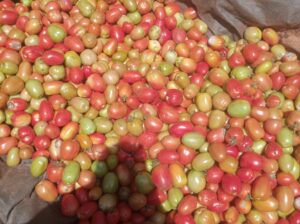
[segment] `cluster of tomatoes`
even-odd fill
[[[61,199],[61,213],[66,216],[77,216],[81,224],[91,223],[198,224],[228,223],[273,224],[300,223],[300,185],[298,181],[300,173],[300,64],[296,54],[289,52],[279,43],[280,38],[273,29],[246,28],[243,39],[235,41],[226,35],[206,36],[208,28],[192,7],[183,9],[173,0],[22,0],[19,4],[8,0],[1,0],[0,8],[0,155],[5,157],[8,166],[16,166],[23,160],[33,159],[30,170],[34,177],[44,177],[35,187],[35,192],[41,199],[51,203]]]

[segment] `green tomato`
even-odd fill
[[[198,149],[203,145],[205,141],[203,136],[197,132],[191,132],[184,134],[184,136],[182,138],[182,143],[187,146],[194,149]]]
[[[150,39],[152,40],[156,40],[159,39],[159,38],[161,34],[161,30],[159,26],[155,25],[154,25],[150,28],[149,33],[149,35],[148,33]]]
[[[256,140],[258,141],[254,141],[252,146],[252,150],[256,153],[258,154],[262,154],[263,151],[266,145],[266,142],[263,140]]]
[[[193,159],[192,164],[192,168],[197,171],[203,171],[207,170],[213,166],[215,162],[211,156],[208,152],[204,152],[199,154]]]
[[[161,62],[159,66],[159,70],[161,71],[164,76],[168,76],[172,73],[174,69],[174,65],[170,63],[166,62]]]
[[[295,180],[299,180],[298,179],[300,175],[300,167],[298,162],[294,159],[292,160],[294,160],[294,164],[293,168],[290,172],[290,174],[292,174],[295,179]]]
[[[33,67],[33,71],[38,73],[44,75],[48,74],[49,70],[49,66],[46,64],[44,62],[41,58],[40,58],[36,59],[36,60]]]
[[[272,61],[265,61],[263,62],[256,67],[255,72],[257,74],[264,74],[268,73],[273,66],[273,65]]]
[[[236,100],[230,103],[227,109],[228,114],[232,117],[244,118],[250,114],[251,108],[251,107],[248,101],[238,99],[240,100]]]
[[[171,188],[168,192],[168,200],[171,205],[174,209],[177,208],[178,205],[182,199],[184,195],[183,194],[181,190],[177,188]]]
[[[244,66],[238,66],[234,68],[231,72],[231,76],[236,79],[241,80],[242,80],[251,76],[253,71],[252,70],[250,67]]]
[[[31,170],[31,175],[35,177],[41,176],[45,171],[47,169],[48,163],[48,159],[46,157],[40,156],[38,157],[36,157],[33,161],[31,165],[30,172]]]
[[[172,210],[172,206],[170,202],[168,201],[170,200],[166,200],[159,205],[159,210],[164,213],[166,213]]]
[[[81,59],[79,55],[74,51],[69,51],[67,52],[66,52],[64,56],[65,60],[65,63],[66,67],[80,67],[81,65]]]
[[[63,41],[66,36],[66,33],[64,29],[60,26],[56,24],[52,24],[48,26],[47,32],[49,36],[54,43],[59,43]]]
[[[6,62],[1,62],[0,65],[0,72],[1,72],[8,75],[15,75],[18,71],[19,67],[18,69],[18,65],[10,61],[4,61]]]
[[[53,79],[58,80],[62,80],[65,76],[65,69],[63,65],[53,65],[55,66],[51,66],[49,69],[49,73]]]
[[[91,168],[92,172],[95,173],[96,176],[101,178],[102,177],[108,172],[108,168],[106,163],[104,161],[100,161],[96,160],[92,163]]]
[[[117,192],[119,183],[117,175],[113,172],[108,172],[104,177],[102,183],[102,189],[104,193],[112,193],[112,194]]]
[[[80,165],[79,163],[75,161],[71,161],[67,166],[66,164],[65,170],[64,168],[62,179],[65,184],[74,184],[78,180],[80,173]]]
[[[279,166],[280,170],[284,171],[282,172],[286,172],[288,173],[292,171],[294,167],[294,160],[292,156],[288,154],[285,154],[281,156],[278,161],[279,162]]]
[[[44,95],[44,90],[41,82],[37,80],[31,79],[27,81],[25,85],[25,88],[31,97],[37,99],[42,98]]]
[[[116,168],[118,164],[118,159],[117,155],[113,154],[111,154],[107,157],[106,162],[109,170],[112,170]]]
[[[137,10],[137,5],[136,0],[125,0],[122,2],[125,7],[129,12],[133,12]]]
[[[152,182],[151,175],[147,172],[140,172],[136,175],[135,179],[135,183],[138,191],[143,194],[149,194],[154,188],[154,186]]]
[[[83,16],[87,17],[91,17],[91,16],[95,10],[95,8],[89,1],[85,0],[79,0],[76,4],[80,11]]]
[[[96,131],[96,127],[94,123],[91,119],[84,117],[80,119],[79,124],[79,131],[80,133],[89,135],[94,133]]]
[[[286,127],[285,127],[283,128],[282,128],[278,134],[277,133],[276,139],[279,144],[283,147],[289,147],[293,146],[293,131]]]
[[[188,173],[188,186],[192,193],[198,193],[204,189],[206,185],[206,182],[205,177],[203,173],[198,171],[193,170]]]
[[[224,91],[221,87],[213,84],[212,84],[208,86],[205,91],[207,93],[211,96],[214,96],[216,94]]]
[[[6,162],[7,166],[11,167],[15,167],[16,166],[19,164],[21,160],[19,154],[19,148],[15,147],[11,148],[13,149],[10,149],[8,153],[6,158]]]
[[[128,13],[127,16],[131,22],[135,25],[139,24],[140,23],[142,18],[140,13],[136,11],[134,12]]]

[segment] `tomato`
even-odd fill
[[[268,177],[264,176],[259,176],[261,177],[257,177],[253,183],[252,188],[251,194],[254,199],[257,200],[265,200],[271,196],[272,194],[271,188],[272,189],[270,181]]]
[[[234,99],[240,98],[240,97],[244,95],[242,85],[240,81],[235,79],[230,79],[226,84],[226,90],[230,96]]]
[[[61,157],[66,160],[71,160],[76,157],[80,150],[80,146],[78,142],[74,140],[65,140],[67,141],[63,141],[60,147],[61,153]]]
[[[251,170],[253,169],[247,168],[239,168],[237,172],[237,174],[240,178],[242,182],[250,183],[255,179],[256,175],[255,176],[255,171]]]
[[[78,208],[79,210],[80,205],[76,197],[72,194],[64,194],[61,201],[61,211],[64,216],[71,217],[76,215],[77,213]]]
[[[152,181],[155,186],[159,189],[163,190],[167,190],[171,188],[172,187],[172,183],[171,176],[170,172],[167,166],[165,165],[157,165],[152,171],[152,175],[151,173],[152,179]]]
[[[262,170],[263,166],[263,161],[260,155],[253,152],[244,152],[240,158],[240,166],[244,168],[249,168],[253,170],[258,171]]]
[[[281,212],[285,213],[291,211],[292,207],[293,209],[294,195],[292,189],[288,186],[280,186],[275,189],[275,196],[279,203],[279,207],[278,208]]]
[[[167,149],[163,150],[159,152],[157,157],[158,159],[161,163],[170,164],[175,163],[179,158],[179,154],[174,150],[170,149]]]
[[[105,213],[101,211],[98,210],[98,211],[94,213],[91,220],[91,224],[101,224],[99,223],[103,224],[101,223],[105,224],[107,223]]]
[[[187,215],[192,214],[192,212],[196,209],[197,205],[197,199],[196,197],[191,195],[187,195],[181,200],[178,206],[178,210],[179,214],[183,215]]]
[[[258,48],[257,44],[248,44],[243,48],[242,53],[247,62],[251,63],[255,62],[258,58],[261,51],[259,47]]]
[[[280,158],[282,155],[283,154],[281,146],[275,142],[269,142],[265,148],[264,151],[266,156],[271,159],[276,159],[276,160]]]
[[[200,191],[198,195],[198,199],[200,203],[201,204],[205,206],[208,206],[214,202],[217,201],[217,194],[211,190],[205,189],[201,191]]]
[[[179,121],[179,115],[175,109],[175,108],[172,107],[166,104],[162,103],[159,107],[158,113],[159,117],[162,122],[170,124],[170,123],[174,123]]]
[[[242,142],[244,138],[244,134],[241,128],[237,127],[233,127],[229,128],[226,132],[225,137],[225,141],[228,143],[232,145],[238,145]]]
[[[229,57],[228,62],[230,67],[233,68],[238,67],[236,66],[241,66],[245,65],[246,61],[245,63],[245,59],[241,53],[238,53],[236,52],[234,53]]]
[[[183,121],[181,122],[179,122],[172,125],[169,130],[170,134],[175,136],[177,137],[181,137],[185,134],[189,132],[192,132],[194,128],[193,127],[192,123],[191,122]]]
[[[231,174],[225,174],[222,179],[222,187],[226,193],[234,195],[238,195],[240,192],[242,188],[242,184],[240,178],[238,176]]]
[[[221,182],[223,177],[224,173],[218,166],[214,166],[207,170],[207,172],[206,179],[208,183],[213,183],[217,184]]]
[[[184,145],[180,145],[177,150],[178,152],[179,157],[179,161],[182,165],[186,165],[190,163],[191,163],[194,158],[196,154],[195,150],[191,148],[187,147]]]
[[[226,152],[226,148],[224,144],[222,143],[211,143],[208,148],[208,150],[210,154],[215,161],[220,162],[224,160],[225,158],[227,153]]]
[[[51,182],[47,180],[41,180],[35,187],[35,191],[39,198],[47,202],[53,202],[57,199],[58,195],[58,192],[56,186]]]
[[[54,163],[50,163],[47,168],[46,173],[47,173],[47,177],[51,182],[58,183],[61,181],[62,177],[63,170],[63,166],[59,165],[57,165]]]
[[[97,211],[98,207],[97,203],[95,202],[87,202],[83,203],[77,211],[77,217],[80,219],[87,219],[93,216],[93,214]]]

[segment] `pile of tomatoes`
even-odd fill
[[[255,26],[246,28],[243,39],[235,41],[226,35],[207,36],[208,27],[197,15],[196,11],[190,7],[183,9],[173,0],[22,0],[19,4],[8,0],[1,0],[0,8],[0,156],[4,157],[8,166],[13,167],[25,160],[32,159],[30,171],[34,177],[42,177],[35,189],[36,194],[43,200],[48,202],[61,201],[61,211],[64,216],[77,216],[81,224],[113,223],[154,224],[205,224],[226,223],[273,224],[300,223],[300,185],[298,181],[300,173],[300,64],[296,54],[289,52],[280,43],[279,35],[271,28],[261,30]]]

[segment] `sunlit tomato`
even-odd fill
[[[243,49],[242,51],[243,55],[247,62],[252,63],[257,60],[261,51],[261,49],[255,44],[247,44]]]
[[[152,180],[155,186],[159,189],[163,190],[167,190],[171,188],[172,186],[172,182],[170,173],[168,167],[165,165],[157,165],[153,170],[151,176],[152,174]]]
[[[230,67],[233,68],[238,67],[236,66],[241,66],[245,65],[246,61],[245,63],[245,59],[241,53],[236,52],[234,53],[229,57],[228,62]]]
[[[205,189],[200,192],[199,191],[198,198],[198,199],[201,205],[208,206],[215,201],[217,201],[217,194],[211,190]]]
[[[222,187],[225,192],[229,194],[236,195],[237,195],[241,192],[242,188],[242,184],[240,178],[238,176],[230,174],[225,174],[222,179]]]
[[[175,89],[171,89],[167,90],[166,98],[166,102],[171,105],[174,106],[178,106],[182,103],[183,99],[183,92],[179,90]]]
[[[191,195],[187,195],[181,200],[178,206],[178,210],[179,214],[183,215],[187,215],[192,214],[192,212],[196,209],[197,205],[197,199],[196,197]]]
[[[262,170],[263,165],[263,161],[260,155],[253,152],[244,152],[240,158],[240,166],[244,168],[249,168],[255,171],[259,171]]]
[[[251,194],[254,199],[257,200],[265,200],[271,196],[272,194],[272,187],[269,178],[266,176],[261,176],[256,178],[252,185],[252,190]]]
[[[47,168],[46,173],[47,173],[47,177],[50,181],[56,183],[54,182],[59,183],[61,181],[63,172],[64,169],[62,165],[57,165],[54,163],[50,163]]]
[[[279,159],[283,153],[282,151],[282,147],[278,144],[275,142],[269,142],[266,146],[264,150],[266,156],[271,159]]]
[[[243,141],[244,135],[244,134],[241,128],[236,127],[233,127],[229,128],[226,132],[225,137],[225,141],[229,144],[234,145],[238,145]]]
[[[61,152],[61,157],[66,160],[71,160],[76,157],[80,150],[80,146],[78,142],[74,140],[65,140],[67,141],[63,141],[60,147]]]

